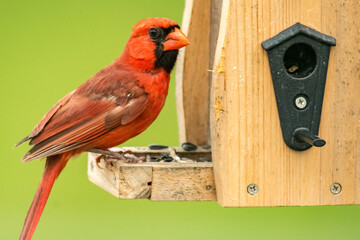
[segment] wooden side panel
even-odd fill
[[[153,170],[152,189],[151,200],[158,201],[166,201],[170,200],[183,201],[216,201],[216,192],[212,167],[199,166],[194,165],[192,166],[187,165],[175,166],[164,165],[162,166],[154,166]],[[210,166],[210,164],[206,165]]]
[[[273,0],[269,1],[251,0],[224,0],[218,42],[215,59],[211,97],[211,137],[217,194],[219,203],[224,206],[274,206],[309,205],[360,204],[360,147],[359,143],[360,127],[360,50],[360,25],[357,15],[360,9],[360,3],[355,0],[348,1],[322,0]],[[296,22],[300,22],[321,32],[334,36],[337,41],[337,46],[331,49],[323,109],[319,135],[328,142],[324,148],[315,148],[302,152],[297,152],[288,148],[283,142],[266,51],[262,49],[261,42],[275,35]],[[335,195],[330,192],[330,186],[334,183],[340,183],[342,187],[341,194]],[[247,186],[252,183],[259,185],[259,192],[254,195],[247,194]]]
[[[186,0],[182,28],[189,38],[190,45],[180,51],[176,67],[176,91],[179,132],[180,142],[191,142],[197,145],[203,145],[208,144],[210,138],[209,135],[209,61],[210,27],[210,0]]]
[[[360,5],[360,1],[323,1],[322,8],[323,13],[321,23],[321,30],[327,33],[334,35],[337,39],[337,45],[331,53],[328,74],[329,84],[326,89],[325,95],[326,99],[322,117],[322,124],[320,130],[323,134],[325,139],[328,138],[330,143],[328,151],[321,151],[322,177],[322,192],[321,204],[343,204],[360,203],[360,171],[359,167],[360,163],[360,147],[359,143],[360,139],[360,50],[360,24],[359,19]],[[343,189],[340,197],[329,195],[323,190],[328,189],[331,182],[337,182],[341,184]]]

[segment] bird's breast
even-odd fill
[[[168,93],[169,82],[170,80],[170,76],[167,72],[163,71],[159,71],[161,72],[155,74],[147,73],[143,74],[143,76],[139,77],[139,82],[140,86],[144,87],[146,94],[148,94],[149,100],[149,106],[154,113],[158,113],[155,115],[157,116],[163,107]]]

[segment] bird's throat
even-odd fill
[[[154,67],[156,68],[154,69],[160,68],[164,69],[167,73],[170,73],[173,68],[177,58],[178,52],[178,50],[171,50],[163,52],[161,52],[163,53],[159,56],[156,55],[156,49],[155,51],[156,59]]]

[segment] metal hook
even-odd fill
[[[318,136],[310,132],[310,130],[306,128],[297,128],[294,133],[294,135],[297,140],[305,142],[313,146],[318,147],[323,147],[326,143],[326,141]]]

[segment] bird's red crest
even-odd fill
[[[160,69],[155,66],[156,61],[161,57],[161,52],[163,52],[165,48],[162,44],[167,40],[165,38],[170,32],[174,32],[175,28],[180,28],[176,22],[166,18],[147,18],[139,22],[133,27],[133,31],[122,55],[119,59],[122,62],[127,62],[133,67],[140,71],[157,71]],[[155,39],[149,36],[149,29],[157,29],[163,33],[157,36],[164,37],[164,39],[160,39]],[[173,59],[169,65],[168,70],[171,69],[176,59],[176,54]],[[188,44],[180,45],[179,46],[171,49],[178,49]],[[158,56],[156,56],[156,52],[158,52]]]

